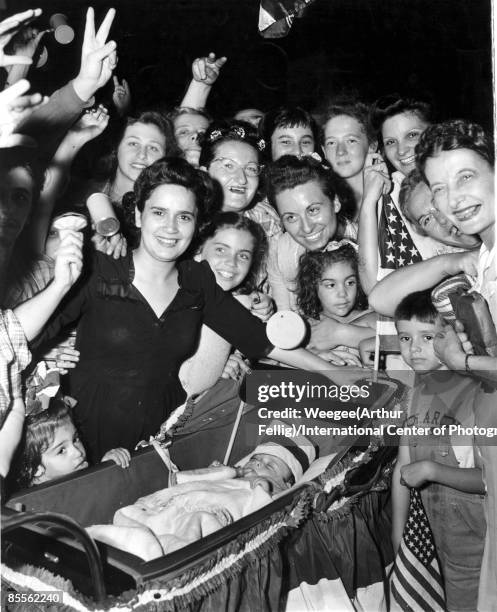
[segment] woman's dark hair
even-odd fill
[[[136,116],[129,116],[122,120],[119,125],[112,138],[112,150],[110,154],[102,158],[98,164],[98,173],[106,177],[112,181],[115,178],[118,166],[118,148],[123,138],[127,128],[137,123],[152,125],[156,126],[160,132],[164,135],[165,141],[165,156],[181,156],[182,153],[177,144],[174,135],[174,130],[171,121],[160,113],[155,111],[144,111]]]
[[[265,114],[258,126],[259,134],[266,143],[265,156],[268,161],[272,160],[271,139],[274,132],[277,128],[309,127],[312,132],[316,147],[319,141],[319,128],[315,120],[310,113],[300,107],[296,106],[294,107],[282,107],[272,110]]]
[[[53,442],[57,430],[62,422],[66,420],[71,420],[71,409],[62,399],[52,398],[48,408],[37,414],[28,415],[25,420],[24,425],[23,435],[17,451],[9,478],[16,488],[21,489],[32,485],[37,471],[42,463],[42,456]]]
[[[430,289],[411,293],[404,297],[395,309],[394,316],[394,321],[397,322],[403,320],[409,321],[415,319],[421,322],[433,324],[440,320],[440,315],[432,302]]]
[[[428,101],[418,99],[401,97],[397,94],[391,94],[378,99],[370,106],[370,122],[371,130],[378,142],[380,149],[383,149],[382,128],[385,121],[390,118],[403,113],[414,113],[422,120],[430,125],[434,120],[434,109]]]
[[[331,102],[322,113],[320,121],[321,129],[320,141],[323,146],[324,144],[324,133],[327,122],[332,119],[339,116],[346,116],[355,119],[362,127],[370,143],[376,140],[376,135],[371,128],[369,120],[369,107],[364,103],[357,101],[349,101],[351,102],[337,103]]]
[[[341,209],[337,215],[339,226],[338,236],[343,237],[344,219],[352,219],[355,211],[355,202],[352,190],[345,181],[334,172],[327,162],[321,162],[309,156],[298,157],[290,155],[286,155],[267,165],[264,177],[265,189],[269,202],[277,211],[276,196],[284,190],[291,189],[311,181],[318,181],[324,193],[332,203],[337,197],[341,205]]]
[[[296,285],[297,285],[297,303],[300,309],[305,316],[316,320],[323,309],[320,301],[318,297],[318,286],[324,270],[329,266],[335,263],[342,262],[346,262],[350,263],[357,278],[357,290],[356,301],[354,305],[354,309],[365,309],[367,305],[367,300],[359,282],[358,263],[356,249],[350,244],[345,244],[336,249],[328,251],[307,252],[302,255],[300,259]]]
[[[208,168],[212,162],[216,157],[219,145],[225,142],[242,142],[252,146],[257,153],[258,159],[260,162],[261,152],[264,148],[265,144],[258,135],[256,128],[247,122],[235,120],[229,121],[222,121],[211,124],[208,129],[202,136],[200,140],[201,146],[201,150],[199,162],[200,166]]]
[[[249,232],[254,240],[254,249],[252,263],[249,271],[241,286],[237,288],[238,293],[248,294],[257,289],[259,273],[267,257],[268,243],[264,230],[258,223],[246,217],[239,213],[229,211],[217,213],[204,227],[200,233],[198,240],[198,244],[200,250],[207,240],[215,236],[217,232],[223,229],[228,228]]]
[[[197,210],[196,231],[200,231],[204,224],[218,210],[213,181],[207,173],[194,167],[181,157],[165,157],[158,160],[143,170],[135,181],[133,191],[124,195],[122,203],[128,223],[134,218],[135,207],[142,213],[146,203],[154,190],[162,185],[170,184],[182,186],[193,193]]]
[[[436,156],[443,151],[450,151],[463,148],[471,150],[478,154],[493,167],[495,160],[495,153],[492,140],[479,124],[463,120],[451,120],[429,126],[422,134],[416,148],[416,166],[423,175],[427,159]]]

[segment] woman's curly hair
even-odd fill
[[[320,301],[318,297],[318,287],[323,273],[326,268],[335,263],[342,262],[349,262],[358,278],[356,301],[353,308],[361,310],[367,308],[367,302],[366,297],[360,286],[359,281],[357,255],[353,246],[348,243],[334,250],[326,251],[308,252],[303,254],[300,259],[298,272],[296,280],[296,285],[297,303],[302,313],[309,318],[318,319],[323,309]]]
[[[227,228],[231,228],[249,232],[254,240],[254,249],[252,263],[248,273],[242,284],[237,289],[237,293],[248,294],[258,289],[259,273],[263,266],[266,260],[268,248],[268,243],[266,235],[262,227],[256,222],[246,217],[239,213],[229,211],[217,213],[204,227],[200,233],[198,240],[199,250],[201,250],[206,241],[215,236],[218,231]]]

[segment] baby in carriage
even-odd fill
[[[173,552],[222,528],[270,503],[274,497],[284,492],[300,479],[317,455],[310,440],[304,437],[268,436],[248,455],[239,462],[236,467],[216,466],[202,474],[180,472],[177,479],[180,483],[139,499],[133,505],[120,508],[114,516],[113,525],[98,525],[87,528],[91,536],[148,560]]]

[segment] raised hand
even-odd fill
[[[36,146],[36,143],[29,137],[14,133],[18,125],[39,106],[46,101],[40,94],[23,95],[29,90],[30,85],[27,80],[22,79],[0,93],[0,148],[19,146]]]
[[[6,66],[18,64],[28,65],[32,63],[31,55],[5,55],[4,48],[18,31],[33,19],[37,17],[42,13],[41,9],[31,9],[26,11],[9,17],[0,23],[0,66]]]
[[[111,8],[107,13],[99,29],[95,32],[94,10],[90,7],[87,12],[85,30],[82,50],[80,71],[73,83],[75,91],[82,100],[88,100],[102,87],[108,82],[117,64],[116,43],[112,41],[106,42],[116,11]]]
[[[194,80],[210,86],[214,84],[218,77],[221,69],[227,61],[227,57],[216,58],[215,53],[211,52],[208,56],[195,59],[192,64],[192,75]]]
[[[112,98],[114,104],[120,116],[123,116],[127,114],[131,106],[131,94],[128,82],[123,78],[121,84],[116,76],[113,77],[114,90]]]
[[[79,142],[85,143],[97,137],[104,131],[108,124],[109,120],[109,113],[105,106],[100,105],[96,108],[87,110],[75,124],[71,128],[69,133],[72,137],[77,138]]]
[[[60,288],[64,292],[68,291],[80,276],[83,265],[83,257],[82,253],[83,239],[82,233],[70,230],[60,230],[61,242],[56,254],[53,284]]]
[[[372,154],[371,159],[372,165],[365,166],[364,171],[364,186],[363,201],[373,201],[377,202],[381,195],[389,193],[391,188],[391,182],[386,164],[379,154]]]

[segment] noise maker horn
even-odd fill
[[[104,237],[108,237],[112,236],[118,232],[120,228],[120,224],[116,216],[111,202],[108,196],[102,193],[93,193],[87,200],[86,204],[97,233]]]
[[[68,23],[68,19],[66,15],[58,13],[51,16],[50,21],[49,19],[50,26],[54,32],[54,36],[57,42],[64,45],[71,43],[74,38],[74,31],[72,27]]]
[[[88,223],[86,218],[84,215],[77,213],[73,213],[65,213],[55,218],[53,222],[53,227],[60,232],[62,232],[65,230],[80,231],[86,227]]]
[[[59,235],[61,240],[64,238],[68,231],[80,231],[86,227],[88,223],[86,218],[84,215],[77,213],[65,213],[55,218],[52,225],[55,229],[59,231]],[[71,263],[71,268],[74,269],[75,264]]]
[[[276,347],[283,349],[293,349],[298,347],[304,339],[306,334],[306,326],[304,321],[301,316],[294,312],[289,310],[283,310],[277,312],[271,316],[266,325],[266,334],[271,343]]]

